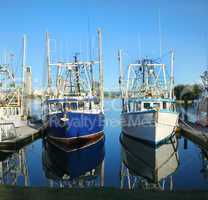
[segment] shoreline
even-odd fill
[[[132,199],[150,199],[154,200],[158,199],[162,200],[164,199],[173,200],[178,199],[182,200],[187,199],[208,199],[208,192],[201,190],[184,190],[171,192],[167,191],[151,191],[129,190],[124,190],[113,188],[106,188],[108,187],[100,188],[79,189],[73,188],[60,188],[38,187],[28,187],[16,186],[0,185],[0,199],[12,199],[10,200],[19,199],[23,200],[34,199],[39,199],[50,200],[59,198],[62,199],[88,199],[92,200],[96,199],[117,199],[121,200]]]

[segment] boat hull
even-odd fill
[[[146,112],[126,113],[122,114],[123,125],[122,129],[123,133],[131,137],[145,142],[155,146],[161,143],[166,140],[175,132],[178,121],[178,115],[177,113],[165,112],[161,112],[153,110],[151,111]]]
[[[104,126],[104,117],[103,113],[88,113],[68,112],[66,113],[61,113],[50,115],[48,117],[48,122],[46,131],[49,138],[56,141],[66,143],[70,143],[78,139],[81,141],[91,139],[89,140],[93,140],[93,138],[97,139],[99,136],[103,134]]]

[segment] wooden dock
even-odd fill
[[[179,120],[179,123],[180,127],[182,130],[181,134],[192,141],[200,146],[204,149],[208,150],[208,128],[206,127],[201,127],[201,126],[194,123],[182,120]]]
[[[36,124],[30,125],[26,124],[22,126],[16,128],[16,137],[6,140],[1,141],[0,144],[0,151],[5,152],[14,152],[18,150],[24,146],[39,138],[43,136],[44,132],[44,129],[42,128],[42,124]]]

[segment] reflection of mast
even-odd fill
[[[29,182],[28,169],[27,170],[26,160],[26,156],[25,149],[21,149],[19,153],[19,163],[20,175],[21,173],[24,178],[24,186],[28,186]]]
[[[129,169],[127,168],[123,162],[121,163],[120,188],[123,189],[125,188],[125,183],[127,184],[127,188],[130,190],[138,188],[138,187],[143,190],[163,190],[167,189],[166,184],[169,184],[169,190],[172,191],[173,191],[173,182],[172,175],[168,176],[168,177],[163,179],[159,182],[151,182],[149,181],[145,178],[141,176],[136,176],[131,174]]]
[[[104,187],[104,159],[101,164],[100,175],[100,187]]]
[[[18,152],[20,153],[15,153],[11,155],[5,160],[0,162],[0,183],[2,184],[13,185],[17,185],[18,179],[21,176],[23,176],[24,180],[24,186],[28,186],[29,179],[27,166],[26,163],[26,159],[25,150],[23,149]],[[2,157],[4,153],[2,153]]]
[[[207,151],[202,149],[201,151],[202,161],[202,167],[201,172],[202,172],[205,179],[207,179],[208,177],[208,152]]]
[[[49,178],[48,181],[49,187],[54,188],[52,187],[67,188],[72,188],[76,187],[80,188],[93,187],[104,187],[104,160],[100,163],[101,164],[94,169],[93,169],[87,172],[83,175],[79,177],[72,179],[67,175],[64,175],[61,179],[57,180]]]

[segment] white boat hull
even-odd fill
[[[170,137],[172,133],[174,133],[175,130],[178,122],[178,115],[177,113],[160,111],[156,111],[152,110],[152,111],[145,112],[123,113],[122,115],[123,125],[122,129],[123,133],[136,139],[144,140],[145,141],[152,144],[157,144]]]

